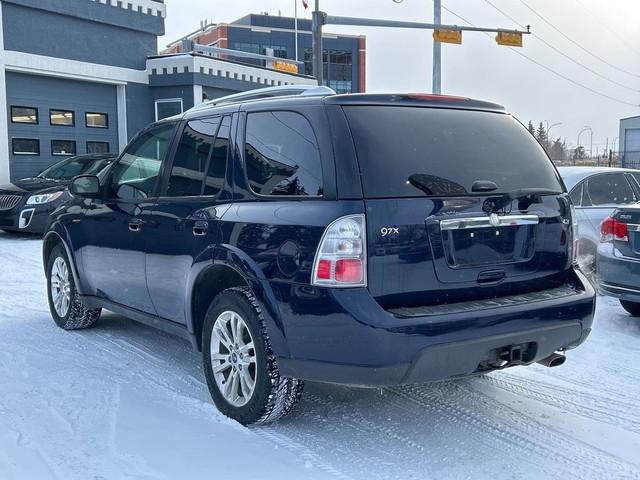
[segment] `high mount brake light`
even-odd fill
[[[410,93],[406,95],[410,98],[429,101],[468,101],[471,99],[464,97],[462,97],[447,95],[423,94],[417,93]]]
[[[614,241],[627,242],[629,241],[627,224],[611,217],[606,217],[601,224],[601,242],[609,242]]]
[[[331,287],[349,287],[366,286],[366,250],[365,217],[361,214],[342,217],[334,221],[326,228],[315,257],[312,275],[312,284]]]

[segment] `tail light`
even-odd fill
[[[333,222],[326,228],[315,257],[312,275],[312,284],[333,287],[345,287],[366,286],[366,252],[365,219],[363,214],[342,217]]]
[[[611,217],[606,217],[601,224],[601,242],[609,242],[614,241],[627,242],[629,241],[627,224]]]
[[[574,265],[578,265],[579,249],[579,230],[577,217],[576,212],[574,206],[571,206],[570,209],[571,213],[572,235],[572,262]]]

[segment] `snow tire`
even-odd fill
[[[70,263],[63,245],[57,245],[53,249],[49,258],[46,271],[47,281],[47,294],[50,311],[54,321],[60,328],[67,330],[83,329],[92,325],[100,318],[101,308],[91,309],[86,307],[76,289]]]
[[[220,412],[244,425],[270,423],[286,415],[294,409],[303,392],[304,382],[298,379],[280,377],[275,356],[272,350],[263,314],[255,297],[249,287],[227,289],[219,294],[210,305],[205,318],[202,345],[204,369],[208,387],[213,400]],[[238,374],[247,377],[233,384],[234,378]],[[241,372],[243,365],[246,370]]]

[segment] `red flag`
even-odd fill
[[[308,8],[308,1],[306,0],[302,0],[303,7],[306,9]]]

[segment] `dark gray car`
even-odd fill
[[[600,223],[619,206],[632,204],[640,200],[640,170],[603,167],[558,167],[559,172],[563,179],[575,209],[578,225],[580,266],[583,271],[590,274],[594,271],[596,250],[600,241]]]
[[[601,293],[619,298],[622,307],[635,317],[640,316],[640,205],[633,205],[616,209],[613,213],[602,222],[601,231],[601,241],[597,250],[597,271]]]

